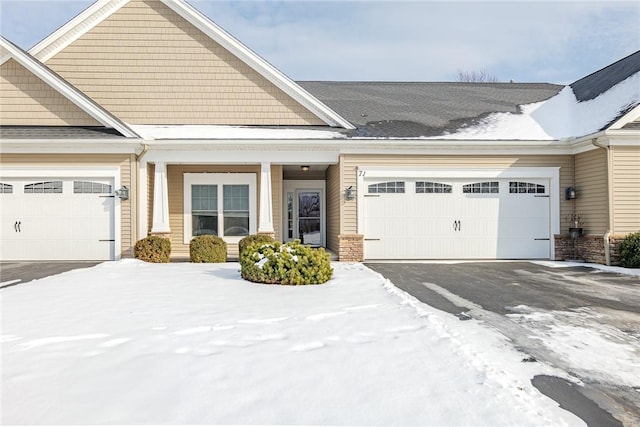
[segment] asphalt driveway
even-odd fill
[[[462,320],[477,319],[500,331],[528,356],[528,361],[540,361],[565,371],[573,381],[547,376],[536,377],[532,382],[538,389],[587,422],[588,426],[640,426],[640,389],[636,381],[610,375],[611,371],[598,372],[598,366],[589,366],[589,362],[597,363],[597,357],[608,357],[619,360],[626,355],[630,365],[640,366],[640,278],[581,267],[554,268],[526,262],[470,262],[451,264],[417,263],[366,263],[367,266],[382,274],[398,287],[425,303],[456,316]],[[623,348],[627,353],[619,355],[605,347],[608,343],[615,349]],[[605,345],[588,347],[604,338]]]
[[[0,262],[0,286],[1,288],[14,286],[34,280],[50,276],[79,268],[87,268],[99,264],[99,262],[90,262],[79,261],[75,262]]]

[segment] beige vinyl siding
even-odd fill
[[[342,200],[341,194],[340,175],[340,164],[336,165],[331,165],[327,168],[326,177],[326,201],[327,205],[326,210],[326,239],[327,249],[338,253],[339,247],[338,235],[340,234],[340,212]]]
[[[613,213],[614,217],[612,230],[614,234],[623,234],[640,231],[640,147],[636,146],[613,146],[611,149],[612,162],[613,200]]]
[[[260,190],[260,165],[167,165],[168,194],[169,202],[169,218],[171,233],[172,254],[179,257],[188,256],[189,246],[184,243],[184,224],[183,220],[184,202],[184,173],[255,173],[257,185],[257,210],[259,214]],[[281,166],[272,166],[272,204],[274,211],[274,228],[277,236],[281,236],[280,224],[281,220],[280,208],[282,192],[282,186],[281,173],[277,173]],[[238,253],[237,245],[228,245],[228,252],[229,256],[237,257]],[[260,220],[259,215],[256,215],[258,225]]]
[[[282,229],[281,225],[283,221],[282,215],[283,195],[283,169],[282,165],[271,165],[272,195],[272,218],[275,235],[275,240],[282,241]]]
[[[136,167],[133,163],[135,160],[134,156],[126,155],[66,154],[3,154],[1,166],[31,166],[36,166],[44,168],[52,167],[56,168],[69,167],[88,168],[93,167],[118,166],[120,170],[120,184],[128,186],[131,190],[135,189],[135,177],[132,171]],[[130,193],[132,197],[128,200],[121,200],[121,249],[122,257],[131,257],[133,253],[133,245],[135,241],[135,229],[136,207],[134,202],[135,194],[132,190]]]
[[[9,59],[0,68],[0,125],[6,125],[75,126],[100,126],[100,123],[13,59]]]
[[[159,1],[155,0],[133,0],[47,61],[47,65],[122,120],[134,124],[285,125],[321,125],[325,123],[250,67]]]
[[[609,227],[608,208],[608,202],[607,152],[603,149],[597,149],[575,155],[575,185],[577,196],[574,202],[576,206],[576,213],[580,216],[583,223],[584,233],[589,234],[604,234]]]
[[[574,164],[572,155],[554,156],[523,156],[519,157],[513,156],[447,156],[375,155],[345,155],[343,161],[343,179],[342,186],[347,187],[352,185],[356,188],[357,176],[357,167],[378,166],[378,167],[419,168],[431,167],[436,168],[467,168],[471,169],[484,168],[533,167],[560,167],[560,191],[569,186],[573,185]],[[343,205],[343,216],[341,233],[348,234],[357,233],[357,207],[355,203]],[[572,211],[572,205],[561,197],[560,208],[561,231],[569,228],[566,218]]]

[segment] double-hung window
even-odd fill
[[[213,173],[184,173],[184,242],[188,243],[192,237],[200,235],[215,235],[221,237],[230,242],[237,242],[243,236],[255,233],[256,225],[256,174],[234,173],[225,174]]]

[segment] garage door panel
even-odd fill
[[[2,229],[0,255],[0,260],[109,260],[115,257],[115,199],[111,197],[103,197],[99,194],[86,194],[74,192],[74,180],[67,178],[56,180],[62,183],[61,192],[48,186],[56,179],[4,179],[3,182],[10,181],[14,191],[10,194],[0,194],[0,203],[2,207]],[[20,231],[16,232],[13,228],[15,221],[20,221]],[[110,183],[113,179],[100,179],[96,181]],[[106,188],[112,188],[109,184]]]
[[[427,177],[424,181],[395,178],[393,182],[403,181],[403,193],[383,194],[363,198],[365,246],[365,259],[497,259],[550,258],[550,211],[548,192],[548,180],[508,180],[504,179],[480,180],[432,180],[440,182],[433,185]],[[437,185],[441,187],[439,193],[434,192]],[[366,190],[372,189],[365,180]],[[449,186],[446,192],[441,189],[445,186]]]

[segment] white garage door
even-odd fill
[[[0,249],[0,260],[114,260],[115,237],[113,180],[93,178],[69,178],[35,179],[21,178],[19,179],[2,179],[0,186],[0,197],[2,229]]]
[[[548,259],[550,255],[550,231],[549,180],[541,179],[426,179],[405,180],[397,179],[365,180],[364,216],[365,259]]]

